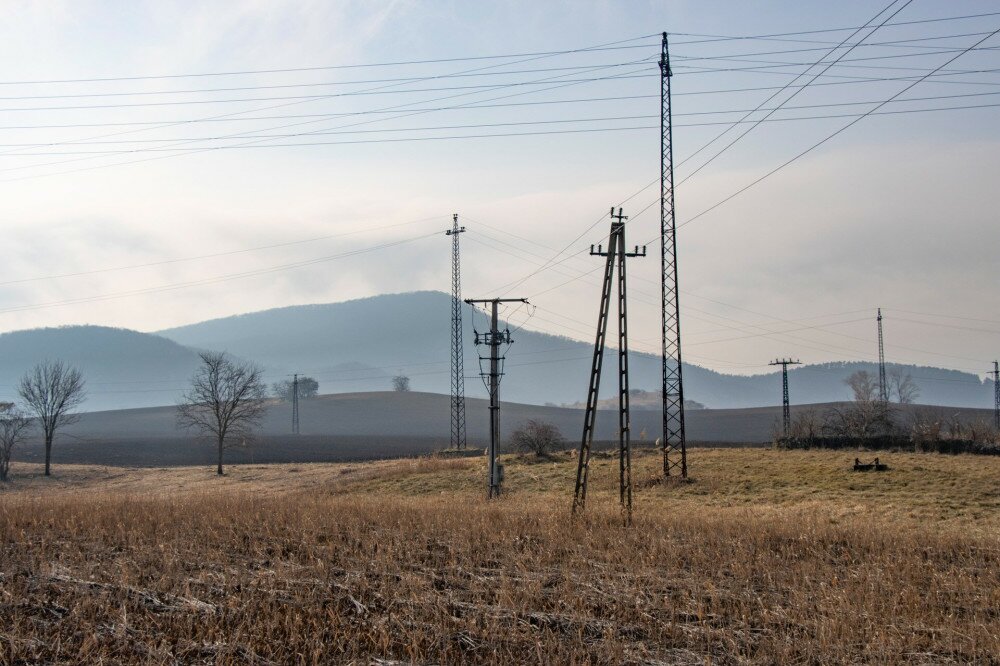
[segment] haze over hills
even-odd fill
[[[14,399],[17,379],[36,361],[59,358],[82,367],[88,384],[86,411],[176,404],[197,365],[197,349],[226,351],[264,366],[269,383],[296,372],[317,378],[323,394],[388,390],[392,376],[400,372],[410,377],[414,391],[448,393],[450,296],[437,291],[384,295],[338,303],[285,307],[207,321],[151,333],[92,326],[77,326],[19,331],[0,335],[0,399]],[[502,401],[538,404],[573,405],[583,400],[593,343],[512,327],[514,343],[507,351],[506,373],[501,384]],[[760,407],[780,403],[780,374],[774,373],[752,376],[728,375],[685,363],[685,396],[710,408]],[[947,406],[991,407],[993,387],[969,372],[900,365],[902,371],[911,373],[920,389],[919,403]],[[789,369],[792,403],[799,404],[841,401],[850,398],[842,379],[858,369],[876,370],[872,363],[833,363]],[[466,387],[469,397],[484,397],[470,311],[464,310]],[[630,358],[632,388],[655,392],[660,382],[660,358],[635,352]],[[601,397],[613,397],[616,390],[615,363],[606,363]],[[475,327],[482,331],[485,325],[482,314],[476,314]]]
[[[322,393],[387,390],[391,376],[399,372],[410,376],[415,390],[445,393],[449,392],[450,295],[429,291],[382,295],[340,303],[279,308],[159,331],[158,334],[190,347],[221,349],[264,364],[274,376],[293,371],[318,378]],[[514,343],[507,352],[506,373],[501,384],[501,399],[534,404],[574,404],[584,399],[593,343],[512,327]],[[779,373],[751,376],[727,375],[685,363],[686,397],[712,408],[765,406],[780,403],[781,383]],[[906,372],[910,372],[921,389],[919,402],[952,406],[989,407],[993,388],[974,375],[958,371],[899,365]],[[834,402],[850,398],[842,379],[858,369],[876,370],[873,363],[833,363],[798,367],[789,371],[795,403]],[[630,358],[631,387],[654,391],[660,384],[660,359],[654,356],[634,352]],[[471,342],[473,325],[469,309],[464,309],[466,389],[469,396],[487,396],[478,376],[478,353]],[[607,362],[602,380],[602,397],[615,395],[615,364]],[[473,324],[480,332],[487,324],[480,313]]]

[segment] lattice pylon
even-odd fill
[[[671,81],[672,75],[669,59],[668,38],[665,31],[662,36],[660,68],[661,72],[661,265],[662,349],[662,426],[663,470],[664,477],[678,472],[683,479],[687,477],[686,441],[681,349],[681,336],[678,279],[672,139]]]
[[[464,387],[464,356],[460,264],[459,234],[465,232],[465,228],[458,225],[458,214],[453,214],[453,228],[445,232],[452,238],[452,286],[451,331],[451,429],[450,446],[454,449],[466,449],[466,417]]]

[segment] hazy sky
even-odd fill
[[[470,232],[462,236],[465,296],[493,296],[569,245],[571,251],[506,295],[529,297],[538,309],[510,312],[516,323],[589,341],[596,316],[599,261],[585,252],[607,232],[607,219],[584,234],[604,213],[658,178],[658,32],[672,33],[678,223],[684,223],[942,66],[941,70],[884,107],[860,122],[735,198],[679,229],[685,359],[726,372],[761,372],[775,355],[811,362],[875,358],[875,307],[885,310],[887,359],[983,372],[1000,351],[996,199],[1000,152],[1000,35],[946,63],[1000,27],[1000,6],[990,1],[899,0],[871,26],[902,8],[883,28],[856,33],[865,45],[828,53],[889,2],[715,2],[87,2],[0,3],[0,211],[6,259],[0,269],[0,330],[85,323],[153,330],[214,317],[285,305],[337,301],[387,292],[449,288],[449,240],[442,234],[455,211]],[[630,263],[632,347],[658,350],[658,190],[654,184],[624,204],[629,223],[629,243],[650,243],[650,256]],[[763,123],[731,125],[761,104],[769,108],[786,105]],[[689,179],[683,179],[750,127],[752,131]],[[715,37],[806,33],[765,39],[722,39]],[[997,15],[943,21],[930,20],[986,13]],[[843,55],[836,66],[808,66]]]

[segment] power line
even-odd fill
[[[703,37],[708,39],[692,41],[681,41],[676,44],[685,44],[708,43],[720,41],[729,41],[749,39],[756,40],[768,40],[783,37],[858,30],[858,27],[845,27],[843,28],[831,28],[747,36],[727,35],[718,35],[676,32],[672,34],[693,37]],[[990,12],[986,13],[970,14],[965,15],[895,22],[886,24],[887,27],[933,23],[990,17],[1000,15],[1000,12]]]
[[[107,168],[173,157],[178,155],[171,154],[137,159],[127,161],[48,173],[39,175],[8,179],[4,182],[84,171]],[[547,88],[528,90],[458,105],[452,108],[460,108],[477,102],[492,101],[528,94],[534,94],[581,84],[579,81],[562,81]],[[415,104],[440,101],[487,92],[478,91],[458,93],[420,102],[411,102],[379,109],[380,111],[405,109]],[[385,118],[355,123],[355,125],[366,124],[427,113],[437,109],[410,109],[403,113]],[[32,166],[31,168],[54,165],[84,160],[93,159],[92,157],[81,157],[69,160]],[[268,128],[258,131],[267,131],[287,127],[313,123],[318,121],[306,121],[306,122]],[[551,82],[565,76],[552,76],[539,80]],[[212,150],[209,146],[200,151],[194,151],[183,154],[190,154]],[[507,87],[502,84],[495,89]],[[246,142],[245,146],[254,142]],[[262,139],[258,141],[266,141],[269,139]]]
[[[654,33],[594,46],[563,50],[525,52],[443,58],[418,59],[287,68],[253,69],[207,72],[126,76],[0,81],[0,85],[39,85],[114,82],[253,75],[385,67],[407,66],[529,57],[550,57],[580,53],[624,50],[650,47],[646,45],[627,45],[630,42],[660,37],[658,33]],[[682,45],[749,40],[765,40],[786,41],[777,38],[858,30],[858,27],[841,27],[752,35],[716,35],[697,33],[676,32],[675,35],[701,38],[676,41],[675,45]],[[948,22],[997,16],[1000,12],[986,12],[981,13],[886,23],[888,27]]]
[[[39,85],[168,79],[269,74],[383,67],[451,63],[529,57],[543,58],[581,53],[625,50],[641,48],[649,48],[649,44],[622,46],[628,42],[659,36],[655,34],[626,39],[602,45],[563,50],[528,52],[479,56],[470,56],[433,59],[333,65],[292,68],[248,70],[158,75],[146,75],[119,77],[7,81],[0,81],[0,85]]]
[[[495,89],[534,85],[542,85],[543,82],[527,81],[519,81],[500,84],[488,83],[473,85],[444,86],[425,88],[411,88],[400,90],[373,90],[351,91],[321,94],[261,97],[227,98],[222,99],[165,101],[87,105],[27,107],[14,107],[0,108],[0,112],[46,112],[44,111],[123,109],[146,107],[177,106],[238,103],[268,101],[307,100],[311,101],[363,96],[405,94],[467,90],[486,91]],[[598,81],[643,78],[643,75],[615,75],[615,76],[572,79],[565,81],[582,83]],[[637,63],[632,62],[606,66],[611,67],[625,66]]]
[[[657,118],[655,114],[536,120],[512,122],[501,122],[442,125],[339,131],[314,131],[307,133],[311,136],[347,134],[415,132],[444,130],[593,122],[608,122],[626,120],[645,120]],[[14,143],[0,144],[0,147],[43,147],[53,145],[66,145],[81,146],[100,145],[211,141],[229,138],[240,138],[249,134],[234,134],[226,137],[210,136],[178,138],[103,140],[96,141],[82,140],[67,140],[56,143],[48,142]],[[751,109],[724,109],[673,114],[679,117],[694,117],[781,110],[785,111],[860,106],[878,103],[882,100],[864,100],[860,101],[766,107]],[[1000,95],[999,91],[913,97],[893,100],[892,104],[902,104],[920,101],[935,101]],[[739,120],[716,123],[696,123],[674,124],[681,127],[750,122],[775,122],[851,116],[856,114],[800,116],[748,121]],[[880,112],[885,113],[900,113],[979,108],[992,105],[972,105],[968,106],[937,107]],[[253,136],[271,138],[283,138],[301,136],[301,132],[282,134],[257,134]],[[325,113],[302,116],[289,116],[289,118],[304,117],[325,117]],[[31,153],[14,153],[13,156],[32,155]],[[35,154],[57,154],[48,152]]]
[[[233,92],[340,86],[365,85],[376,83],[412,83],[435,79],[471,78],[489,76],[505,76],[530,73],[581,70],[591,68],[593,64],[556,67],[520,69],[517,70],[466,71],[435,75],[336,81],[317,81],[297,83],[261,84],[238,86],[165,90],[144,90],[117,92],[95,92],[29,95],[0,96],[0,101],[97,98],[108,97],[137,97],[172,95],[188,95],[218,92]],[[917,57],[958,50],[954,47],[942,46],[908,45],[916,41],[949,39],[986,34],[986,32],[936,36],[916,39],[876,42],[858,42],[854,47],[892,47],[934,49],[918,53],[895,54],[843,60],[849,62],[884,59]],[[704,61],[767,62],[747,59],[759,56],[807,53],[825,49],[821,47],[811,47],[708,56],[674,56],[686,62]],[[808,63],[781,63],[775,64],[788,65],[804,65]],[[990,51],[995,47],[984,47]]]
[[[232,87],[149,91],[103,92],[41,95],[0,96],[0,101],[40,100],[51,99],[72,99],[102,97],[119,97],[169,95],[186,95],[216,92],[233,92],[340,86],[346,86],[379,83],[397,83],[401,84],[423,82],[429,80],[435,80],[500,76],[560,71],[576,71],[593,68],[595,63],[585,65],[493,71],[486,72],[479,70],[471,72],[467,71],[433,75],[372,79],[361,79],[342,81],[330,81],[278,84],[261,84]],[[604,63],[611,67],[616,63]],[[415,92],[410,89],[400,92]],[[191,103],[204,103],[196,101]]]
[[[352,145],[499,138],[569,134],[581,134],[605,132],[622,132],[655,129],[657,125],[635,125],[631,126],[586,128],[555,130],[473,134],[419,137],[361,139],[338,141],[312,141],[276,144],[220,146],[209,148],[153,148],[85,151],[53,151],[17,154],[24,157],[70,155],[119,155],[139,153],[159,153],[184,154],[189,151],[198,152],[209,150],[235,150],[269,148],[307,147],[338,145]],[[736,124],[785,122],[865,117],[870,116],[895,115],[994,108],[1000,107],[1000,102],[983,104],[882,111],[853,114],[849,113],[775,118],[759,121],[736,121]],[[586,120],[571,120],[533,121],[518,123],[502,123],[478,125],[483,128],[516,125],[529,125],[584,122],[596,122],[601,119]],[[674,127],[701,127],[733,124],[727,120],[716,122],[688,123],[677,123]],[[403,131],[408,130],[370,130],[372,131],[326,132],[321,134],[346,134]],[[24,167],[10,167],[0,172],[16,170]],[[436,128],[419,129],[415,131],[429,131]]]
[[[1000,27],[962,52],[957,54],[944,63],[910,84],[889,98],[835,131],[790,159],[713,205],[690,218],[680,225],[679,228],[683,227],[722,205],[789,165],[848,129],[864,118],[872,114],[886,104],[892,101],[908,91],[926,79],[933,74],[956,60],[973,48],[984,42],[1000,32]]]
[[[857,47],[857,44],[847,45],[863,28],[858,28],[836,46],[825,53],[814,63],[810,65],[805,71],[797,75],[782,88],[771,95],[757,106],[755,110],[749,112],[741,118],[739,122],[745,121],[755,112],[793,85],[813,67],[823,64],[823,60],[845,46],[849,47],[835,59],[801,86],[796,86],[791,94],[783,100],[734,139],[724,146],[681,180],[681,184],[699,172],[724,153],[777,111],[786,103],[802,92],[806,87],[815,82],[818,77],[826,73],[832,66]],[[874,27],[862,41],[871,35],[909,5],[913,0],[907,0],[904,4],[889,15],[879,25]],[[693,153],[689,159],[717,141],[730,131],[736,127],[738,123],[734,123]],[[866,26],[891,8],[896,4],[897,0],[892,0],[888,5],[867,22]]]

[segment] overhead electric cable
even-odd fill
[[[696,220],[734,198],[819,147],[875,112],[883,106],[904,94],[933,74],[961,57],[972,48],[981,44],[1000,32],[1000,27],[978,41],[966,50],[953,56],[945,62],[891,96],[871,109],[825,137],[790,159],[713,205],[690,218],[678,226],[678,230]]]

